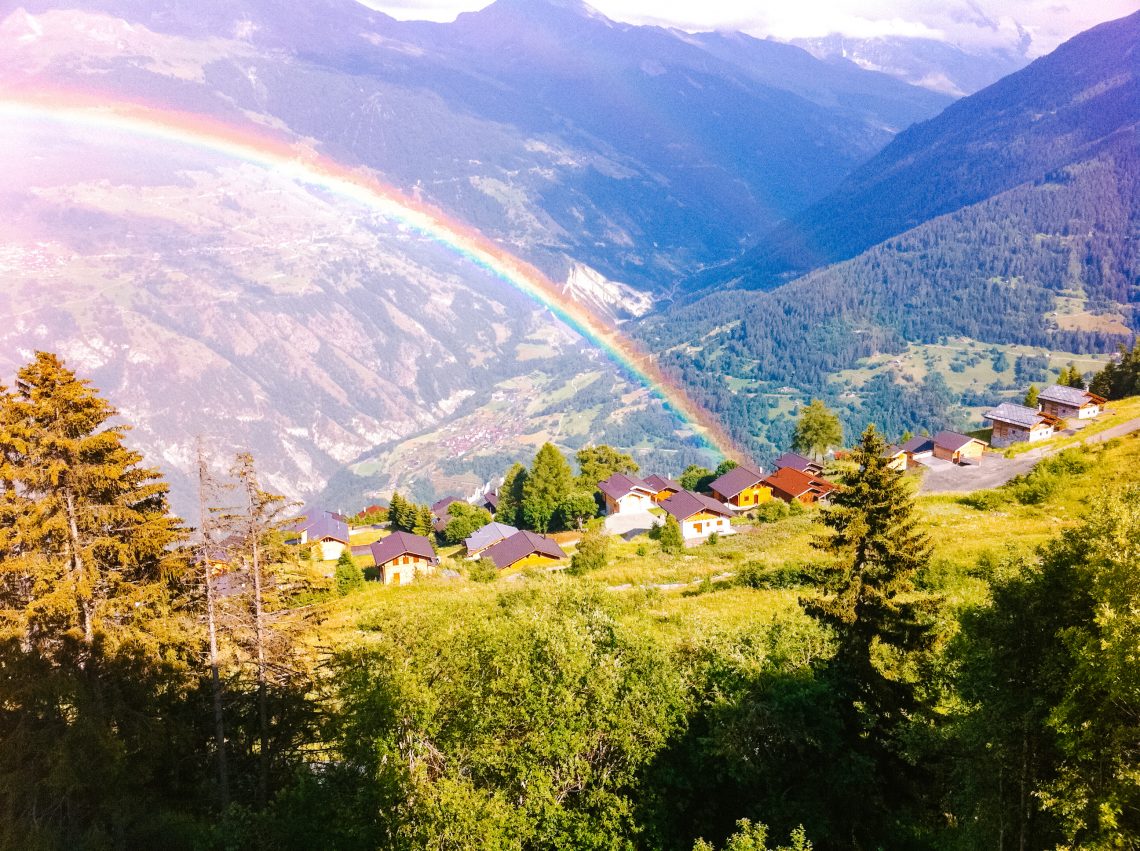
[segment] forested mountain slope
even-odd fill
[[[823,200],[763,237],[757,247],[740,261],[709,273],[701,281],[706,284],[729,281],[747,288],[767,288],[817,267],[847,258],[933,218],[968,206],[1069,165],[1096,159],[1116,146],[1118,136],[1132,134],[1140,117],[1140,17],[1139,13],[1083,32],[1028,67],[951,106],[934,119],[914,125],[856,171]]]

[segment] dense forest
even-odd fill
[[[991,343],[1031,345],[1072,352],[1104,352],[1127,340],[1127,329],[1103,317],[1122,316],[1135,327],[1138,319],[1129,306],[1139,302],[1140,257],[1133,231],[1140,214],[1140,155],[1131,136],[1100,159],[1051,173],[1041,180],[925,224],[845,262],[815,272],[771,292],[715,294],[644,322],[637,331],[706,406],[717,412],[737,437],[763,454],[784,435],[764,419],[762,391],[788,386],[810,395],[835,395],[828,377],[878,353],[901,353],[909,343],[929,344],[954,336]],[[905,428],[937,428],[961,400],[944,392],[944,385],[885,393],[869,387],[850,420],[884,422],[890,417]],[[1065,322],[1058,297],[1076,298],[1094,323]],[[761,383],[753,391],[732,391],[724,375]],[[980,404],[999,402],[997,394]]]
[[[878,431],[865,430],[832,507],[777,518],[740,542],[802,539],[816,542],[790,562],[737,561],[731,574],[674,598],[688,607],[663,617],[664,592],[634,587],[618,592],[598,581],[599,562],[565,575],[535,573],[513,583],[456,578],[394,590],[324,577],[282,538],[294,507],[262,489],[253,458],[239,455],[223,474],[199,448],[203,522],[194,531],[170,514],[162,475],[131,450],[108,402],[53,355],[39,354],[0,396],[0,846],[7,848],[679,849],[848,848],[1126,848],[1140,843],[1140,681],[1134,655],[1140,635],[1140,443],[1135,438],[1053,456],[1027,476],[957,508],[984,524],[992,512],[1038,511],[1046,533],[1038,552],[1012,549],[962,561],[901,475],[886,467]],[[721,542],[673,555],[651,541],[635,544],[642,564],[679,565],[721,558]],[[1088,492],[1061,534],[1050,531],[1068,509],[1054,500]],[[332,647],[317,639],[329,622],[348,617],[352,625]],[[1135,368],[1131,354],[1114,375]]]

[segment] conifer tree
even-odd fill
[[[403,497],[397,492],[393,492],[390,502],[388,515],[389,517],[390,527],[392,531],[410,531],[410,528],[404,528],[403,524],[406,519],[407,504]]]
[[[1038,408],[1038,401],[1039,391],[1036,384],[1031,384],[1024,399],[1024,406],[1032,408]]]
[[[560,504],[573,487],[573,475],[567,460],[557,448],[546,442],[537,453],[530,472],[523,486],[522,512],[525,523],[534,530],[544,534],[548,530]]]
[[[910,788],[896,735],[906,720],[921,710],[914,685],[900,672],[906,655],[927,648],[932,640],[931,603],[914,595],[914,577],[928,562],[932,549],[928,538],[920,528],[913,497],[902,473],[890,468],[884,454],[885,442],[870,425],[852,455],[859,468],[832,497],[832,506],[821,510],[820,521],[828,532],[817,545],[836,559],[824,572],[825,595],[806,601],[806,611],[835,631],[838,647],[826,673],[841,706],[853,750],[862,751],[882,780],[877,792],[885,797]]]
[[[429,506],[423,505],[415,509],[414,515],[414,519],[411,530],[414,534],[430,538],[433,532],[434,526],[434,520]]]
[[[499,503],[494,517],[498,522],[520,527],[522,522],[521,511],[523,492],[527,477],[526,468],[520,463],[515,463],[510,467],[505,475],[503,483],[498,492],[499,496]]]

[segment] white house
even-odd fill
[[[636,512],[646,512],[655,506],[654,498],[657,494],[657,489],[640,479],[620,473],[615,473],[597,485],[598,489],[603,495],[607,515]]]
[[[689,544],[705,540],[713,533],[724,535],[734,533],[729,520],[734,512],[722,503],[710,497],[688,491],[682,491],[659,503],[660,507],[675,518],[680,526],[685,543]]]

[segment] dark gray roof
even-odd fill
[[[976,438],[950,431],[940,431],[934,436],[933,441],[935,446],[952,451],[956,451],[976,440]]]
[[[470,553],[482,550],[518,532],[517,528],[507,524],[492,522],[475,531],[472,535],[465,539],[466,550]]]
[[[370,549],[376,566],[380,566],[402,555],[413,555],[429,559],[434,563],[439,562],[430,541],[425,537],[401,531],[392,534],[370,545]]]
[[[705,511],[728,517],[732,517],[732,511],[726,508],[723,504],[712,498],[704,495],[682,490],[661,502],[660,507],[681,522],[698,513]]]
[[[728,499],[737,495],[747,488],[759,483],[765,478],[762,471],[748,467],[744,465],[740,465],[727,472],[712,482],[710,486],[712,490]]]
[[[483,552],[483,557],[491,560],[498,569],[505,569],[531,555],[538,554],[555,559],[564,559],[567,555],[553,539],[528,531],[520,531],[495,544]]]
[[[657,490],[643,480],[621,473],[616,473],[597,484],[598,490],[616,500],[620,499],[635,490],[639,490],[649,495],[654,495]]]
[[[906,452],[910,454],[929,452],[933,452],[934,443],[932,438],[928,436],[915,436],[902,444],[901,448]]]
[[[1078,408],[1095,398],[1088,391],[1077,388],[1060,385],[1054,385],[1040,392],[1038,399],[1062,404]]]
[[[1010,423],[1027,428],[1029,428],[1047,419],[1036,409],[1013,403],[1005,402],[985,414],[983,418]]]

